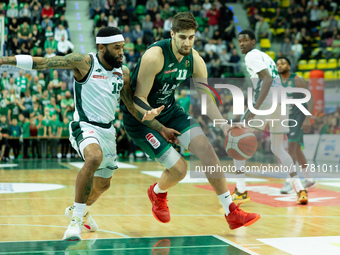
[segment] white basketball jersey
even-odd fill
[[[107,70],[101,62],[96,54],[90,53],[92,60],[91,68],[85,81],[81,82],[74,81],[74,98],[75,104],[74,121],[87,121],[101,123],[109,123],[115,119],[115,112],[118,105],[118,100],[120,96],[120,91],[122,88],[124,83],[123,79],[122,68],[115,68],[112,70]]]
[[[273,79],[272,85],[265,100],[264,100],[263,104],[271,104],[272,100],[272,88],[277,87],[281,88],[282,86],[281,80],[275,63],[269,55],[256,49],[253,49],[246,54],[245,58],[245,62],[247,70],[250,75],[255,93],[254,98],[254,102],[256,102],[259,92],[261,89],[263,81],[259,78],[258,73],[266,68],[269,72],[269,73]],[[279,101],[280,103],[280,97],[278,97]]]

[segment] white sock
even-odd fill
[[[238,170],[236,174],[236,187],[240,193],[244,193],[246,190],[245,174],[244,170],[246,161],[244,160],[233,160],[236,170]]]
[[[293,183],[297,192],[302,191],[300,190],[304,190],[304,188],[298,175],[295,175],[293,178]]]
[[[236,186],[238,190],[240,193],[244,193],[246,190],[245,176],[244,172],[243,174],[238,174],[238,176],[242,176],[244,176],[239,178],[239,177],[236,180]]]
[[[304,174],[306,180],[310,182],[314,182],[314,180],[311,175],[311,173],[306,169],[308,168],[302,168],[302,170]]]
[[[84,217],[89,211],[91,206],[87,206],[87,204],[84,211]]]
[[[82,222],[83,220],[83,216],[86,205],[86,203],[78,203],[74,202],[74,204],[73,215],[71,216],[78,216],[81,220]]]
[[[165,193],[168,191],[160,189],[158,185],[158,182],[154,187],[154,189],[153,189],[155,193],[156,194],[161,193]]]
[[[226,215],[228,216],[229,212],[230,213],[229,209],[229,205],[233,202],[231,196],[230,191],[228,191],[220,195],[218,195],[218,197],[221,203]]]

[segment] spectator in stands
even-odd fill
[[[52,35],[48,37],[45,41],[44,45],[44,49],[47,53],[47,54],[51,55],[51,54],[56,52],[57,50],[57,46],[58,42],[55,40],[54,39],[53,33]],[[50,52],[47,50],[50,49]]]
[[[214,53],[216,53],[217,50],[216,45],[213,40],[214,39],[210,39],[209,42],[204,45],[204,50],[207,54],[208,53],[211,51]]]
[[[45,37],[44,41],[48,39],[49,37],[54,36],[54,34],[52,30],[52,27],[51,26],[47,26],[46,30],[45,31]]]
[[[172,17],[170,17],[164,21],[164,28],[163,26],[164,32],[164,38],[170,38],[171,36],[170,37],[170,32],[172,28]]]
[[[170,7],[169,3],[165,3],[163,8],[160,13],[160,15],[162,20],[166,20],[173,16],[173,12],[170,9]]]
[[[7,88],[7,92],[11,90],[12,88],[14,89],[14,93],[19,96],[20,94],[20,87],[17,86],[15,82],[15,80],[12,76],[9,80],[9,83]]]
[[[135,46],[135,51],[139,56],[137,57],[140,57],[144,52],[146,48],[146,46],[143,42],[143,40],[140,36],[140,38],[138,38],[136,43]]]
[[[30,121],[27,115],[24,115],[24,120],[22,124],[23,136],[23,157],[24,159],[28,159],[29,157],[29,153],[28,151],[30,147]]]
[[[24,77],[23,71],[21,68],[18,73],[19,74],[17,78],[15,80],[16,85],[20,88],[21,97],[24,97],[24,92],[25,94],[26,90],[29,86],[29,82],[27,77],[25,75]]]
[[[54,34],[54,39],[59,43],[61,40],[62,36],[64,36],[66,41],[67,39],[68,41],[68,35],[66,30],[63,26],[62,24],[59,24],[57,28],[55,29]],[[107,21],[106,23],[105,27],[107,25]]]
[[[10,126],[7,120],[7,116],[5,115],[1,115],[0,120],[0,131],[3,135],[7,137],[9,136],[9,132]]]
[[[296,13],[296,16],[295,17],[299,20],[297,21],[301,22],[301,18],[304,16],[308,16],[310,14],[308,13],[307,13],[306,9],[302,6],[300,6]]]
[[[128,55],[126,57],[126,61],[129,69],[132,70],[135,66],[138,60],[138,54],[136,54],[134,50],[129,50]]]
[[[233,49],[232,54],[230,58],[230,63],[231,63],[235,64],[233,66],[233,71],[234,75],[235,75],[241,72],[241,59],[237,52],[237,49]]]
[[[37,135],[38,129],[36,123],[36,121],[33,117],[31,120],[30,118],[30,123],[29,127],[31,140],[30,143],[31,150],[32,154],[32,158],[36,158],[36,156],[39,158],[41,158],[41,152],[38,145]]]
[[[299,43],[299,40],[295,39],[294,42],[294,43],[291,48],[291,49],[293,52],[293,54],[296,60],[298,61],[300,59],[303,49],[302,44]]]
[[[46,29],[49,25],[52,29],[53,26],[53,23],[51,19],[48,17],[47,17],[42,21],[41,25],[41,29],[43,30],[47,30]]]
[[[7,138],[0,132],[0,147],[1,151],[0,156],[0,162],[8,162],[9,160],[9,154],[10,146],[9,146]]]
[[[129,26],[130,24],[130,20],[128,11],[125,4],[122,4],[119,11],[118,10],[119,26],[125,26],[125,25]]]
[[[106,27],[108,24],[107,17],[106,19],[105,13],[101,13],[100,16],[100,17],[97,21],[95,25],[96,28]],[[96,32],[95,33],[96,35]]]
[[[49,94],[48,90],[44,90],[43,93],[41,101],[42,106],[44,110],[44,115],[46,115],[46,112],[45,112],[47,108],[49,110],[48,106],[49,106],[51,101],[50,98],[51,98]]]
[[[222,40],[222,38],[218,38],[217,41],[216,47],[216,51],[219,55],[220,54],[224,51],[223,50],[227,48],[225,44]]]
[[[63,118],[69,118],[71,121],[73,117],[74,107],[75,107],[74,103],[74,99],[73,99],[70,91],[66,91],[65,94],[65,98],[62,99],[60,103],[61,107],[61,113]]]
[[[21,45],[21,54],[31,55],[31,50],[33,49],[33,45],[32,41],[24,41]]]
[[[9,90],[10,78],[9,79],[7,71],[3,71],[2,76],[0,80],[0,90],[2,93],[4,89]]]
[[[37,131],[38,141],[38,151],[40,151],[40,153],[41,157],[46,158],[48,153],[47,152],[47,125],[48,123],[42,114],[39,114],[37,119],[36,120]],[[48,110],[47,111],[48,113]]]
[[[7,94],[5,90],[4,94],[4,98],[6,96],[10,103],[15,103],[15,99],[18,98],[20,98],[20,91],[20,87],[16,86],[17,88],[17,89],[14,87],[9,90],[9,94]],[[18,91],[19,93],[17,93]]]
[[[324,8],[324,5],[320,5],[318,12],[318,18],[319,22],[325,18],[327,18],[328,20],[329,15],[328,11]]]
[[[28,24],[25,20],[23,23],[23,26],[18,29],[18,33],[17,33],[19,41],[20,46],[23,42],[27,42],[31,40],[32,38],[32,33],[30,27],[29,29]]]
[[[310,35],[308,34],[306,29],[302,27],[301,32],[299,32],[296,37],[296,38],[303,46],[304,51],[300,58],[303,59],[309,59],[309,57],[312,51],[312,40]]]
[[[283,56],[286,57],[289,55],[290,55],[290,53],[292,45],[289,37],[286,37],[284,40],[284,41],[281,47],[281,51]]]
[[[17,18],[13,17],[9,23],[9,30],[8,32],[9,38],[17,37],[17,35],[19,28],[19,24]]]
[[[151,21],[151,17],[150,15],[146,15],[145,19],[142,22],[142,28],[145,34],[146,33],[153,35],[153,22]]]
[[[44,44],[45,39],[44,35],[39,31],[36,24],[35,23],[32,27],[32,42],[34,47],[37,47],[42,48],[43,46],[43,42]]]
[[[214,32],[214,31],[218,29],[219,20],[220,16],[220,14],[219,10],[218,10],[216,5],[214,4],[210,10],[206,13],[207,18],[208,16],[209,34],[210,39],[213,36]]]
[[[57,55],[62,56],[66,55],[67,54],[72,53],[74,46],[70,41],[66,40],[64,35],[62,35],[61,39],[62,40],[58,42],[58,46]]]
[[[62,158],[66,158],[67,153],[70,152],[69,132],[69,124],[70,120],[67,118],[63,118],[63,120],[60,124],[59,133],[60,131],[59,138],[60,136],[61,150]]]
[[[287,13],[280,8],[277,8],[276,10],[276,14],[274,18],[272,20],[273,24],[273,28],[284,28],[284,29],[288,28],[288,23],[286,17],[287,17]]]
[[[183,108],[184,111],[188,113],[190,112],[191,105],[190,104],[190,97],[187,95],[186,90],[182,89],[181,92],[180,96],[177,101],[177,104],[182,108]]]
[[[15,160],[16,159],[17,159],[19,154],[21,150],[20,141],[19,139],[21,135],[21,128],[18,124],[18,120],[16,119],[12,119],[12,123],[10,126],[9,134],[11,139],[8,140],[10,148],[12,148]]]
[[[63,26],[67,31],[69,28],[68,22],[65,18],[65,15],[61,15],[56,23],[57,23],[57,27],[59,24],[63,25]]]
[[[108,20],[108,26],[114,27],[118,27],[118,22],[114,17],[113,15],[109,15]]]
[[[70,92],[68,88],[67,89],[67,85],[66,82],[62,81],[61,82],[61,88],[58,94],[57,95],[57,101],[59,102],[63,99],[65,98],[66,94],[66,92]]]
[[[50,104],[46,107],[49,109],[50,113],[50,117],[53,117],[54,114],[57,114],[58,117],[61,112],[61,109],[59,105],[56,104],[56,99],[53,95],[50,99]]]
[[[141,28],[139,24],[136,24],[134,30],[132,32],[132,38],[130,38],[133,43],[137,43],[136,42],[138,38],[143,38],[144,36],[144,32],[145,31],[141,30]]]
[[[255,28],[255,34],[259,41],[262,38],[268,38],[271,42],[272,36],[272,32],[270,31],[270,27],[268,23],[265,21],[263,17],[260,17],[259,21],[256,23]]]
[[[105,3],[105,10],[106,16],[111,16],[109,15],[115,16],[116,14],[116,5],[115,0],[107,0]],[[113,26],[116,27],[118,26]]]
[[[309,20],[307,16],[303,16],[301,21],[299,30],[300,32],[300,29],[305,28],[307,31],[311,31],[313,28],[314,27],[312,22]]]
[[[105,12],[105,3],[101,0],[92,0],[90,8],[90,18],[93,19],[95,15],[99,15],[100,13]]]
[[[36,92],[33,93],[32,91],[32,100],[38,102],[40,105],[41,103],[41,102],[43,95],[42,85],[39,83],[37,84],[37,88]]]
[[[289,35],[296,35],[299,30],[300,32],[301,26],[301,21],[300,23],[296,17],[292,17],[292,21],[291,21],[289,30],[286,30],[286,32],[289,31]],[[305,15],[306,19],[308,18]]]
[[[49,17],[51,20],[54,16],[54,11],[53,9],[48,2],[46,2],[42,10],[41,17],[45,19],[47,17]]]
[[[235,24],[233,20],[232,19],[229,23],[229,25],[222,30],[221,35],[222,39],[225,41],[232,41],[232,40],[235,36]]]
[[[66,9],[66,0],[54,0],[54,6],[53,4],[54,9],[54,13],[57,14],[61,15],[65,13]]]
[[[6,11],[4,7],[4,3],[2,1],[0,4],[0,17],[6,17]]]
[[[6,13],[8,21],[11,22],[11,19],[14,18],[18,19],[19,15],[18,10],[13,2],[12,4],[11,2],[10,6],[11,7],[7,9]]]
[[[204,3],[202,4],[203,14],[205,18],[207,13],[212,7],[212,5],[209,0],[204,0]]]
[[[57,158],[57,156],[59,149],[58,143],[60,136],[61,132],[59,132],[60,124],[60,122],[58,118],[58,114],[56,113],[55,112],[52,116],[52,119],[49,121],[48,126],[50,142],[51,158]]]
[[[336,56],[338,59],[340,56],[340,34],[339,32],[336,36],[336,38],[333,42],[332,44],[333,52]]]
[[[19,114],[25,110],[24,106],[21,103],[19,98],[20,97],[15,94],[14,93],[13,101],[8,105],[8,109],[9,123],[11,124],[13,119],[17,119],[19,118]],[[11,89],[10,93],[15,91],[14,90],[14,89]]]
[[[155,17],[155,21],[153,23],[153,30],[160,28],[162,28],[163,30],[164,22],[161,18],[161,16],[158,12]]]
[[[313,27],[315,27],[319,25],[319,7],[316,5],[314,5],[312,9],[310,11],[310,20],[312,24]]]
[[[41,105],[40,107],[39,102],[35,101],[34,103],[33,101],[33,108],[30,114],[30,118],[37,119],[40,114],[42,114]]]
[[[337,21],[335,19],[333,14],[332,13],[329,17],[329,25],[328,29],[329,31],[333,31],[335,27],[336,29],[337,27]]]
[[[193,0],[193,1],[190,5],[190,12],[196,17],[203,17],[202,12],[202,7],[198,0]]]
[[[131,42],[130,37],[126,36],[128,37],[124,37],[125,41],[124,50],[124,54],[127,59],[130,51],[130,50],[134,50],[134,44],[135,43]]]
[[[156,0],[147,0],[146,5],[147,14],[149,14],[151,18],[152,22],[153,21],[155,20],[155,16],[158,11],[158,1]]]
[[[41,13],[42,11],[40,2],[37,0],[32,0],[31,4],[30,2],[31,14],[31,24],[40,24],[41,18]]]
[[[320,23],[320,28],[319,33],[321,37],[322,35],[322,34],[324,31],[328,31],[328,28],[330,24],[330,22],[327,17],[323,17],[322,21]],[[326,27],[326,30],[325,29]]]
[[[23,8],[21,9],[19,13],[20,21],[22,24],[25,20],[28,24],[31,22],[31,10],[29,8],[29,4],[27,3],[25,3]]]

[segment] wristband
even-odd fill
[[[33,63],[33,59],[32,56],[28,55],[15,55],[16,61],[16,67],[18,67],[22,69],[31,70],[32,70]]]

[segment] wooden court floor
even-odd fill
[[[263,176],[257,178],[247,179],[252,201],[241,205],[242,210],[257,212],[262,218],[252,226],[230,230],[224,217],[222,208],[217,197],[205,180],[193,180],[189,177],[169,190],[168,196],[171,215],[171,222],[167,224],[160,223],[152,216],[150,203],[146,193],[147,188],[156,181],[163,169],[162,165],[153,161],[144,160],[135,162],[126,162],[113,176],[110,189],[92,207],[91,214],[98,224],[99,230],[93,234],[84,230],[82,235],[87,250],[95,242],[96,252],[87,254],[340,254],[340,188],[340,179],[317,179],[317,188],[309,191],[310,203],[305,206],[295,204],[295,194],[280,195],[279,190],[285,180]],[[68,223],[64,216],[65,208],[73,204],[75,179],[81,163],[68,160],[32,161],[27,160],[0,166],[0,254],[42,254],[50,246],[50,251],[44,254],[79,254],[77,253],[66,253],[65,245],[60,242]],[[105,248],[107,244],[117,242],[118,251],[114,252]],[[35,248],[30,252],[17,247],[26,246]],[[160,243],[159,253],[153,248],[155,243]],[[234,250],[222,249],[228,246],[240,248]],[[196,236],[209,238],[204,241],[197,240]],[[63,252],[53,252],[54,247],[59,247]],[[140,250],[131,248],[136,241]],[[229,187],[233,190],[235,183],[231,180]],[[162,244],[170,247],[164,251]],[[78,246],[70,245],[76,251]],[[222,240],[224,244],[218,243],[217,239]],[[191,248],[184,249],[185,244]],[[171,240],[170,244],[163,240]],[[227,165],[232,162],[222,162]],[[79,249],[84,249],[79,243]]]

